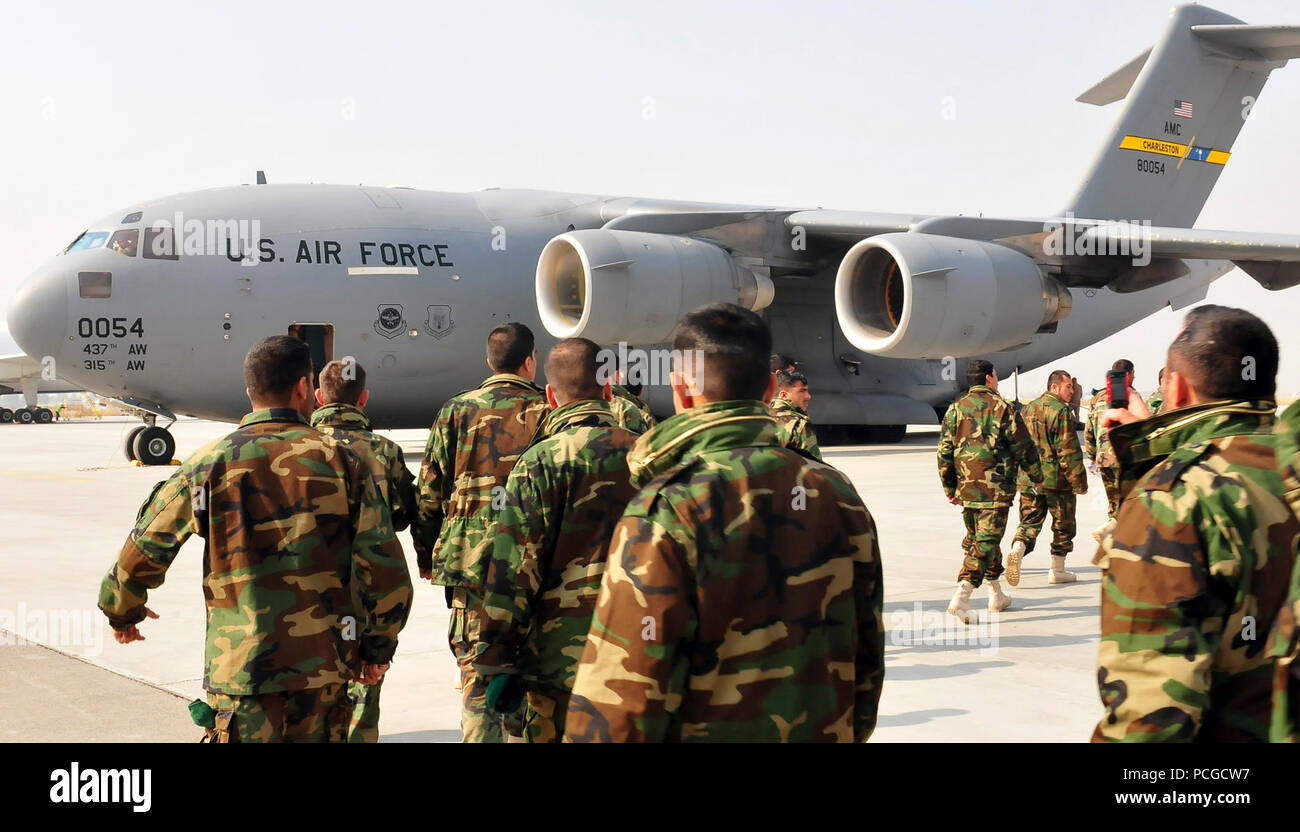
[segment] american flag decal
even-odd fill
[[[1193,105],[1191,101],[1176,100],[1173,109],[1173,114],[1178,117],[1183,118],[1193,118]]]

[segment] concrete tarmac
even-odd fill
[[[148,606],[161,616],[140,625],[146,641],[118,646],[96,604],[98,588],[152,486],[175,469],[135,467],[122,457],[122,440],[139,421],[109,419],[0,428],[0,741],[187,740],[200,736],[189,724],[184,702],[202,695],[204,606],[201,588],[201,539],[189,540]],[[1050,527],[1028,559],[1010,610],[966,628],[944,613],[960,566],[961,514],[943,498],[935,464],[936,429],[913,428],[902,444],[824,448],[825,460],[849,474],[878,523],[885,575],[886,681],[874,741],[1085,741],[1102,713],[1095,682],[1100,572],[1090,562],[1096,546],[1088,532],[1104,522],[1106,503],[1099,479],[1090,477],[1088,494],[1079,498],[1077,546],[1067,565],[1081,578],[1074,584],[1050,585],[1046,582]],[[381,730],[385,742],[459,741],[459,701],[455,664],[446,642],[448,614],[441,589],[417,580],[414,608],[383,691]],[[181,458],[232,429],[224,423],[183,420],[172,427]],[[384,431],[402,446],[413,470],[419,467],[427,430]],[[409,532],[399,534],[416,575]],[[1017,514],[1013,508],[1003,549],[1009,547]],[[974,607],[984,609],[987,589],[974,595]],[[21,643],[22,639],[68,655]]]

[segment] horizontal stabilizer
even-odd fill
[[[1216,49],[1232,57],[1245,60],[1258,59],[1283,61],[1300,57],[1300,26],[1288,25],[1240,25],[1195,25],[1191,27],[1192,33]]]

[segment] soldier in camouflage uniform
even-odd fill
[[[979,359],[970,361],[967,372],[968,392],[949,406],[943,421],[937,457],[940,477],[949,503],[961,506],[967,533],[963,541],[963,564],[948,612],[970,624],[970,596],[986,580],[990,588],[988,607],[992,613],[1006,609],[1011,601],[999,585],[1003,569],[1000,545],[1016,490],[1016,471],[1023,470],[1032,489],[1040,489],[1043,478],[1037,451],[1024,423],[1011,404],[998,394],[996,371],[990,361]]]
[[[611,391],[610,407],[615,417],[617,425],[639,435],[646,432],[656,425],[656,420],[649,408],[639,395],[643,388],[641,384],[612,384]]]
[[[1076,575],[1064,569],[1065,559],[1072,550],[1076,529],[1076,496],[1087,492],[1087,479],[1070,401],[1073,394],[1071,376],[1063,370],[1056,370],[1049,375],[1047,391],[1024,408],[1020,414],[1033,440],[1039,456],[1043,477],[1042,490],[1034,488],[1027,471],[1020,471],[1018,485],[1021,493],[1019,507],[1020,522],[1007,558],[1006,578],[1011,586],[1018,586],[1022,557],[1032,552],[1049,510],[1053,519],[1053,534],[1049,583],[1075,582]]]
[[[1163,405],[1163,385],[1165,373],[1165,368],[1161,367],[1158,376],[1158,389],[1146,398],[1146,404],[1151,416],[1158,415]]]
[[[1300,551],[1296,551],[1297,561],[1292,573],[1288,597],[1277,618],[1270,651],[1275,660],[1271,738],[1273,742],[1300,743],[1300,628],[1297,624],[1300,619]],[[1276,431],[1278,436],[1277,457],[1283,482],[1284,496],[1294,513],[1300,516],[1300,401],[1287,408],[1278,421]]]
[[[506,485],[506,507],[500,513],[488,576],[484,614],[474,666],[488,682],[488,706],[509,708],[526,691],[525,738],[531,742],[560,742],[573,681],[588,633],[613,529],[636,490],[630,483],[626,455],[638,435],[617,425],[609,405],[610,385],[600,386],[597,380],[598,345],[584,338],[561,340],[549,353],[546,368],[548,404],[553,408],[543,424],[540,437],[519,458]]]
[[[785,447],[800,451],[821,462],[818,442],[806,410],[811,397],[806,376],[796,371],[780,370],[774,376],[776,383],[776,392],[769,405],[769,411],[779,426],[778,441]]]
[[[679,360],[672,382],[677,414],[638,439],[628,458],[634,484],[640,489],[615,529],[591,627],[574,684],[566,725],[566,741],[865,741],[873,731],[884,674],[881,563],[874,521],[849,481],[836,470],[778,445],[776,424],[761,400],[770,396],[773,382],[766,365],[771,335],[754,313],[728,303],[697,309],[679,321],[671,342],[679,358],[704,352],[701,361]]]
[[[448,642],[461,670],[462,734],[464,742],[504,742],[503,720],[486,712],[486,683],[473,669],[473,657],[477,640],[496,515],[503,504],[505,483],[513,466],[534,437],[548,409],[544,393],[533,381],[536,369],[533,334],[527,326],[512,322],[493,329],[487,341],[488,366],[494,371],[479,388],[458,394],[441,407],[429,436],[417,486],[417,511],[412,530],[420,575],[445,588],[451,613]],[[523,729],[516,713],[504,721],[506,732],[517,736]]]
[[[1108,517],[1113,521],[1117,515],[1120,499],[1119,466],[1106,432],[1100,429],[1100,415],[1109,408],[1108,392],[1104,386],[1101,390],[1095,390],[1089,404],[1089,414],[1085,429],[1085,453],[1087,458],[1093,462],[1102,481],[1108,500]],[[1125,358],[1114,361],[1111,370],[1125,370],[1129,402],[1128,410],[1137,418],[1147,418],[1150,414],[1142,398],[1132,386],[1135,374],[1134,364]],[[1110,524],[1093,533],[1098,540]]]
[[[317,410],[312,414],[311,425],[354,451],[368,466],[380,493],[389,507],[394,533],[407,528],[415,508],[414,479],[406,464],[402,450],[398,444],[373,432],[364,410],[369,400],[365,370],[353,358],[331,361],[322,371],[316,394]],[[349,695],[355,703],[348,734],[349,742],[378,742],[379,702],[383,680],[371,686],[355,681],[349,684]]]
[[[1105,713],[1094,731],[1093,741],[1267,741],[1275,663],[1268,648],[1269,634],[1282,609],[1295,558],[1300,521],[1285,500],[1278,465],[1274,393],[1278,346],[1266,324],[1246,311],[1209,305],[1193,309],[1168,352],[1165,414],[1142,421],[1119,409],[1100,414],[1102,428],[1126,421],[1109,432],[1121,469],[1122,506],[1114,530],[1104,537],[1095,561],[1104,569],[1097,682]],[[1257,374],[1243,379],[1242,358],[1254,357]]]
[[[99,603],[121,644],[142,639],[137,623],[154,615],[146,606],[149,590],[160,586],[183,543],[194,533],[205,539],[203,583],[207,614],[204,684],[209,708],[206,739],[219,742],[344,741],[349,720],[348,682],[358,678],[376,684],[387,668],[410,610],[412,589],[406,562],[393,534],[388,507],[365,463],[354,452],[308,425],[313,390],[310,351],[303,341],[282,335],[255,344],[243,367],[253,410],[234,432],[194,452],[168,480],[158,483],[141,508],[132,532],[101,585]]]

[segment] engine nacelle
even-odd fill
[[[918,233],[890,233],[864,239],[850,249],[839,266],[835,287],[836,315],[844,335],[855,347],[867,353],[898,358],[931,358],[978,355],[1011,348],[1024,343],[1042,327],[1068,316],[1073,301],[1068,289],[1043,274],[1030,258],[1006,246],[981,241]]]
[[[550,240],[539,257],[535,284],[539,314],[547,332],[558,338],[582,335],[602,344],[624,341],[641,345],[666,341],[681,315],[701,305],[728,301],[756,311],[770,304],[774,293],[771,281],[740,266],[718,245],[688,237],[629,231],[592,229],[567,232]]]

